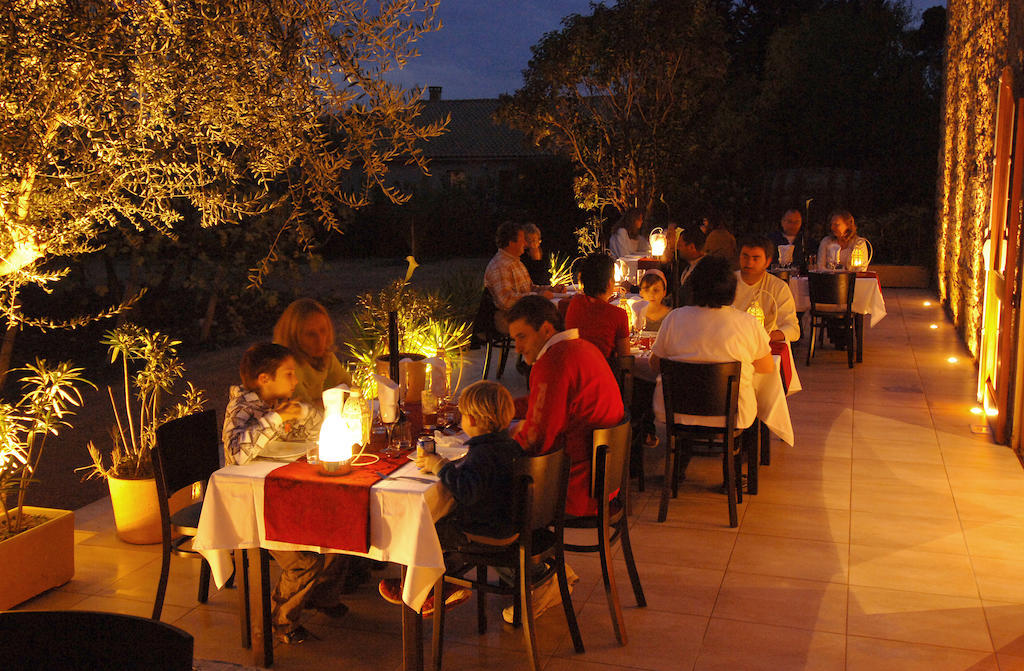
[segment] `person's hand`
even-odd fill
[[[275,409],[284,422],[300,419],[302,415],[302,405],[299,401],[286,400],[282,400]]]
[[[447,459],[435,453],[436,454],[425,454],[421,456],[418,455],[415,460],[415,464],[421,471],[437,475],[444,465],[448,463]]]
[[[543,290],[538,293],[545,298],[549,299],[549,300],[553,298],[554,295],[552,291],[548,290]]]
[[[780,330],[774,330],[769,333],[769,337],[770,341],[783,341],[786,339],[784,333]]]

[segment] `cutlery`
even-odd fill
[[[397,476],[393,475],[386,475],[381,472],[376,472],[374,473],[383,479],[404,479],[427,484],[433,484],[440,481],[437,479],[430,479],[421,477],[402,475]]]

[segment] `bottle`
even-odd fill
[[[387,447],[387,428],[383,422],[379,412],[375,412],[373,417],[370,435],[370,442],[377,450]]]
[[[351,405],[353,408],[353,417],[358,414],[361,430],[360,444],[365,446],[369,444],[371,438],[370,433],[373,420],[369,405],[359,389],[352,389],[349,393],[349,397],[346,403],[346,409]]]
[[[434,425],[437,421],[437,412],[438,400],[432,388],[432,374],[431,367],[429,364],[426,369],[425,386],[421,393],[421,408],[423,416],[423,425]]]

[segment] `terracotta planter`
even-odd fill
[[[123,541],[133,544],[154,544],[162,541],[161,524],[155,479],[123,479],[107,477],[118,537]]]
[[[74,513],[70,511],[26,506],[24,510],[26,514],[46,516],[48,520],[42,524],[0,542],[0,611],[6,610],[47,590],[67,583],[74,575]]]

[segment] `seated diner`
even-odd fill
[[[624,309],[608,303],[617,291],[614,276],[614,262],[607,254],[593,253],[581,260],[579,267],[583,293],[576,294],[570,301],[565,317],[565,324],[567,329],[578,329],[580,337],[593,343],[605,359],[610,359],[615,355],[629,355],[629,319]]]

